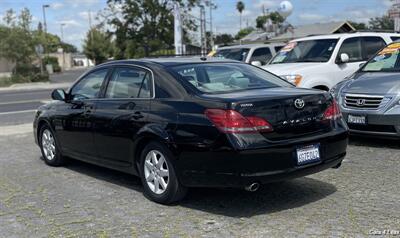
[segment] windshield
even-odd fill
[[[362,70],[362,71],[367,72],[387,72],[400,71],[400,60],[399,55],[400,43],[395,43],[388,46],[379,52],[378,52],[376,56],[368,62]]]
[[[281,51],[271,60],[271,64],[287,63],[308,62],[327,62],[330,58],[337,43],[338,39],[323,39],[319,40],[310,40],[294,42],[291,42],[281,49]]]
[[[224,93],[243,90],[278,87],[291,87],[293,86],[280,78],[271,74],[266,71],[250,65],[235,63],[202,63],[200,64],[191,64],[173,67],[172,70],[176,73],[180,75],[182,79],[188,82],[195,87],[195,88],[203,93]]]
[[[221,49],[216,51],[215,57],[217,57],[235,60],[240,61],[245,61],[246,59],[247,53],[248,55],[249,49],[247,48],[232,48],[230,49]]]

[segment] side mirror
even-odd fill
[[[263,66],[261,65],[263,64],[259,61],[253,61],[252,60],[251,65],[259,67]]]
[[[342,53],[341,55],[340,53],[340,58],[338,63],[345,63],[349,62],[350,59],[348,54],[346,53]]]
[[[64,101],[65,101],[66,95],[65,91],[62,89],[56,89],[51,93],[51,97],[53,100]]]

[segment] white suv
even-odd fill
[[[393,41],[400,39],[400,34],[390,33],[362,32],[357,33],[346,33],[315,36],[297,39],[290,42],[275,55],[271,60],[268,65],[263,66],[263,68],[293,83],[299,87],[314,88],[328,90],[348,76],[354,73],[356,70],[379,50]]]
[[[271,59],[285,44],[279,43],[272,43],[270,44],[256,44],[238,45],[219,47],[216,52],[214,56],[241,61],[258,66],[266,65]]]

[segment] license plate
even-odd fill
[[[361,116],[349,115],[348,118],[347,122],[351,124],[355,124],[366,125],[367,124],[366,119],[366,117],[365,116]]]
[[[319,144],[315,145],[312,145],[298,148],[296,152],[297,154],[297,164],[299,165],[303,165],[315,162],[320,161],[320,157]]]

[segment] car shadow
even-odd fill
[[[262,214],[267,214],[303,206],[310,203],[320,200],[336,192],[336,187],[329,183],[308,177],[304,177],[293,180],[282,182],[262,185],[258,191],[254,192],[249,192],[239,189],[194,188],[190,189],[186,197],[181,201],[171,206],[180,206],[210,213],[232,217],[250,217]],[[140,179],[138,177],[87,163],[71,159],[65,167],[71,170],[94,178],[141,192],[143,191]]]
[[[254,192],[249,192],[238,189],[213,189],[201,188],[191,189],[188,195],[180,204],[181,206],[199,210],[215,214],[233,217],[250,217],[263,214],[269,214],[302,206],[322,199],[336,192],[336,187],[329,183],[307,177],[304,177],[293,180],[281,182],[262,185],[258,191]]]
[[[366,147],[364,146],[378,148],[383,148],[400,149],[400,144],[398,139],[390,139],[380,138],[368,137],[364,137],[352,135],[349,140],[349,145],[355,146],[359,146]]]

